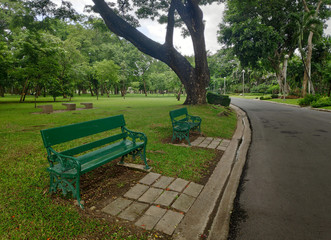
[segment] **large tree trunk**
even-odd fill
[[[146,82],[144,78],[143,77],[143,79],[144,93],[147,98]]]
[[[5,89],[3,86],[0,86],[0,97],[4,97]]]
[[[21,91],[20,103],[23,102],[24,102],[27,91],[28,89],[29,82],[28,78],[25,82],[22,92]]]
[[[302,96],[304,97],[307,93],[307,89],[308,81],[310,81],[312,85],[311,76],[311,60],[312,56],[313,44],[312,42],[314,33],[311,30],[309,33],[307,47],[307,54],[305,64],[304,74],[304,78],[302,88]],[[323,2],[323,0],[319,0],[317,4],[317,5],[314,16],[316,17],[318,14],[321,6]],[[310,12],[310,10],[308,7],[306,0],[302,0],[304,8],[304,9],[306,12]],[[316,25],[311,26],[314,28],[315,26]]]
[[[113,32],[129,41],[142,52],[165,63],[175,72],[186,89],[187,97],[184,104],[206,104],[206,90],[210,80],[210,76],[208,67],[204,36],[204,30],[203,15],[201,10],[198,5],[198,1],[188,0],[185,6],[181,0],[172,0],[170,6],[168,14],[168,21],[166,37],[164,44],[160,44],[147,37],[121,18],[106,4],[104,0],[92,0],[95,4],[94,8],[101,16],[104,20],[108,28]],[[175,23],[175,10],[180,15],[191,35],[195,54],[195,67],[193,68],[189,61],[176,50],[173,44],[173,35]]]
[[[272,61],[272,66],[276,74],[276,78],[279,86],[280,91],[286,94],[288,94],[290,92],[290,88],[288,83],[287,81],[285,85],[285,75],[284,77],[285,69],[285,61],[283,65],[280,64],[280,61]],[[280,54],[275,54],[278,55]]]
[[[308,42],[307,56],[306,58],[304,72],[304,77],[302,87],[302,96],[305,97],[307,93],[307,89],[308,83],[310,80],[311,76],[310,74],[311,70],[311,66],[312,50],[313,46],[312,42],[313,36],[313,32],[311,32],[309,33]]]

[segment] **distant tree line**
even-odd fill
[[[34,94],[36,97],[50,95],[55,99],[60,96],[69,98],[76,94],[89,94],[93,96],[117,94],[124,96],[128,90],[145,94],[171,92],[179,98],[185,87],[174,72],[162,62],[142,53],[128,41],[110,32],[101,18],[79,14],[73,10],[70,2],[62,1],[61,6],[57,6],[50,0],[1,0],[0,8],[0,96],[7,94],[21,94],[20,101],[24,102],[26,94]],[[323,35],[326,20],[330,17],[330,0],[305,0],[295,1],[272,0],[266,4],[261,0],[227,0],[224,18],[219,28],[218,39],[225,47],[214,54],[207,55],[210,77],[208,89],[222,92],[285,93],[289,95],[303,96],[308,93],[331,94],[331,37]],[[195,56],[185,57],[185,62],[194,67],[197,60]],[[285,55],[289,56],[285,83]]]
[[[222,62],[222,67],[218,68],[214,77],[225,77],[234,84],[244,75],[240,74],[244,69],[248,89],[256,91],[262,91],[266,88],[276,91],[276,87],[268,85],[278,85],[278,91],[283,93],[304,96],[308,93],[318,93],[331,95],[331,59],[330,55],[331,47],[331,37],[323,35],[326,20],[330,19],[331,13],[330,9],[331,5],[330,0],[272,0],[268,1],[258,0],[227,0],[223,22],[219,29],[219,42],[226,45],[227,51],[220,51],[214,58],[213,62]],[[285,71],[286,56],[289,60],[287,71]],[[287,72],[287,77],[285,82],[285,72]],[[234,67],[232,72],[230,66]]]
[[[79,94],[88,93],[94,96],[116,94],[125,95],[129,86],[132,91],[146,94],[151,93],[178,92],[182,86],[178,78],[168,66],[138,51],[131,43],[119,38],[108,30],[102,20],[96,17],[80,15],[73,10],[71,4],[64,1],[59,8],[50,1],[6,1],[0,3],[1,10],[0,15],[0,96],[4,97],[4,93],[21,94],[20,102],[24,102],[26,94],[33,94],[37,96],[51,95],[55,100],[58,96],[71,97],[75,93]]]

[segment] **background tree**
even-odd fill
[[[257,68],[259,62],[266,68],[273,71],[276,75],[280,89],[288,93],[289,91],[289,86],[284,86],[284,65],[283,63],[285,54],[292,56],[295,50],[298,46],[298,42],[296,36],[296,32],[297,28],[295,14],[302,12],[304,6],[303,1],[279,0],[269,0],[267,5],[263,0],[247,0],[242,1],[236,0],[227,0],[227,8],[225,12],[224,24],[220,24],[219,41],[229,46],[233,47],[234,52],[239,59],[243,67]],[[325,22],[327,9],[325,4],[320,6],[320,20]],[[312,0],[304,1],[309,5],[315,6],[320,1]]]
[[[103,93],[106,93],[108,97],[109,97],[111,86],[115,85],[118,81],[119,77],[118,76],[118,72],[121,68],[115,64],[112,60],[104,60],[100,62],[95,62],[94,67],[96,71],[96,77],[99,81],[101,88],[101,95],[103,95]]]
[[[313,39],[314,33],[318,32],[318,28],[320,25],[318,20],[324,20],[331,16],[330,10],[326,5],[331,3],[330,1],[326,0],[310,1],[302,0],[304,10],[308,18],[305,22],[309,33],[307,40],[307,48],[305,56],[306,58],[304,61],[304,77],[302,87],[302,96],[305,96],[307,92],[307,86],[309,82],[312,88],[311,75],[311,64],[313,45]],[[316,20],[314,21],[307,21],[308,20]],[[322,12],[320,15],[320,10]],[[321,32],[321,27],[320,30]],[[302,52],[303,55],[303,51]]]
[[[187,94],[185,104],[202,104],[206,103],[206,87],[208,86],[210,79],[205,46],[203,15],[201,10],[198,4],[206,4],[206,1],[179,0],[163,1],[158,2],[152,1],[142,1],[136,0],[132,1],[133,6],[137,8],[136,14],[140,18],[158,19],[159,23],[167,23],[167,31],[164,44],[160,44],[150,39],[140,32],[135,28],[137,21],[131,21],[133,17],[127,14],[133,9],[130,1],[118,1],[118,6],[116,9],[113,3],[109,5],[102,0],[93,0],[95,5],[94,9],[101,15],[109,29],[116,34],[128,40],[142,52],[167,64],[178,76],[185,87]],[[173,43],[174,27],[181,23],[185,24],[186,32],[191,35],[195,56],[195,66],[193,67],[186,58],[179,53],[175,48]]]

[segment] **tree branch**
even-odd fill
[[[316,10],[315,16],[317,16],[318,13],[321,5],[323,1],[321,0],[318,2],[318,4]]]
[[[302,0],[304,7],[304,8],[306,12],[310,12],[309,7],[308,9],[308,5],[306,1],[307,0]],[[316,15],[317,15],[322,4],[323,0],[320,0],[317,5],[316,12],[315,16]]]
[[[110,30],[119,36],[124,38],[129,41],[135,46],[142,52],[164,62],[168,62],[165,52],[166,50],[164,46],[158,43],[147,37],[120,17],[106,4],[104,0],[92,0],[95,4],[94,9],[101,15],[105,22],[105,23]]]
[[[175,11],[174,1],[172,0],[171,3],[168,14],[168,19],[167,30],[166,34],[165,45],[167,45],[173,47],[173,39],[174,29],[175,21],[174,17]]]
[[[310,12],[310,11],[307,4],[306,0],[302,0],[304,7],[304,8],[306,12]]]

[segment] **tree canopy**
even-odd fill
[[[163,0],[157,1],[151,0],[143,1],[139,0],[127,1],[118,1],[117,5],[112,3],[107,4],[104,0],[92,0],[95,4],[94,9],[101,15],[109,29],[116,34],[128,40],[142,52],[167,64],[178,76],[185,88],[187,93],[186,104],[201,104],[206,103],[206,89],[210,80],[210,75],[208,67],[204,35],[204,29],[203,14],[199,5],[213,2],[214,1],[173,0],[169,1]],[[134,17],[143,18],[149,18],[167,24],[165,40],[164,44],[157,43],[140,32],[136,29],[137,21]],[[195,56],[195,63],[193,67],[188,60],[176,50],[173,43],[174,33],[175,26],[183,26],[185,34],[190,36],[192,40]]]
[[[321,0],[297,1],[285,0],[287,1],[274,0],[268,1],[268,4],[260,0],[246,0],[242,1],[236,0],[227,0],[227,9],[225,12],[224,23],[220,25],[219,37],[219,41],[226,44],[227,46],[232,47],[234,52],[239,59],[243,67],[256,68],[262,63],[271,70],[276,73],[278,82],[281,89],[286,89],[289,91],[288,86],[284,86],[284,65],[285,55],[293,56],[294,51],[298,48],[298,15],[303,14],[310,7],[311,11],[318,6],[319,14],[315,16],[316,20],[322,23],[330,16],[330,12],[327,6],[331,2]],[[300,36],[308,36],[309,32],[311,28],[301,30]],[[306,37],[303,43],[301,40],[301,44],[307,44]]]

